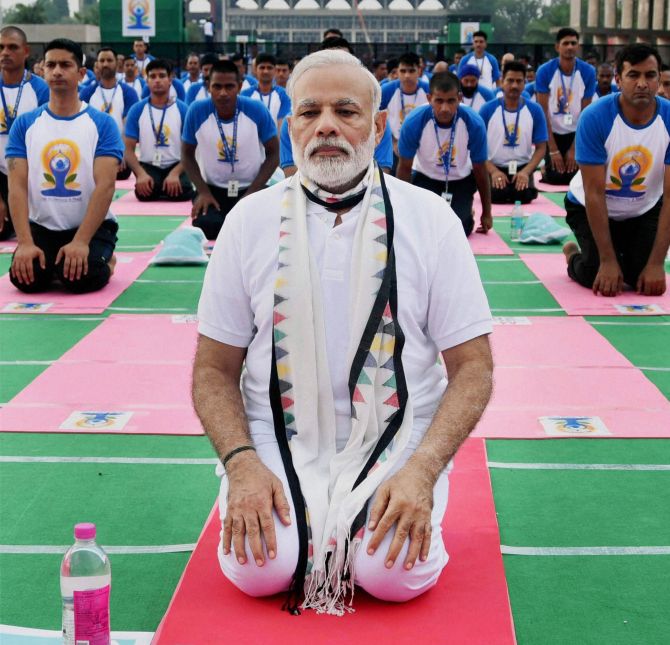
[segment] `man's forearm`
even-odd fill
[[[126,145],[125,154],[125,159],[128,166],[136,177],[144,172],[135,152],[135,142]]]
[[[210,192],[209,188],[202,176],[200,170],[193,153],[182,148],[182,158],[181,162],[183,167],[192,183],[194,184],[198,193],[201,194]]]
[[[245,194],[250,194],[263,189],[274,172],[278,164],[278,157],[273,156],[272,158],[267,157],[259,169],[258,173],[248,188]]]
[[[415,464],[425,470],[435,480],[457,451],[460,446],[472,431],[483,413],[490,398],[492,390],[492,364],[490,359],[483,358],[465,363],[455,374],[450,375],[448,386],[424,438],[408,462],[408,466]]]
[[[113,181],[110,183],[97,183],[89,201],[87,211],[73,239],[88,244],[106,217],[112,200],[114,195],[115,186]]]
[[[489,176],[486,167],[484,163],[473,163],[472,169],[477,187],[481,200],[483,214],[489,214],[491,211],[491,197]]]
[[[585,190],[585,207],[589,226],[598,250],[599,256],[601,262],[607,262],[616,261],[616,256],[611,237],[609,226],[609,219],[604,194],[595,193],[595,191],[591,191]]]
[[[203,427],[218,456],[222,459],[231,451],[240,446],[250,444],[251,440],[239,384],[239,378],[230,377],[217,368],[200,364],[196,358],[193,375],[193,387],[192,391],[194,406]]]
[[[8,159],[9,179],[9,204],[10,215],[17,239],[19,244],[33,244],[33,240],[30,228],[29,217],[27,177],[17,180],[12,180],[12,171],[15,164],[15,159]]]
[[[666,199],[660,211],[657,232],[647,264],[652,265],[658,265],[663,266],[670,244],[670,199]]]
[[[535,150],[526,167],[530,176],[535,171],[540,163],[544,157],[546,150],[546,144],[536,146]]]
[[[396,170],[396,177],[401,180],[411,183],[413,159],[407,159],[403,157],[400,157]]]

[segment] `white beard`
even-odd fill
[[[353,147],[344,137],[318,137],[309,142],[304,151],[292,140],[294,159],[297,167],[303,176],[317,184],[321,188],[333,192],[348,184],[367,169],[373,157],[375,148],[375,128],[372,127],[368,139]],[[346,153],[346,157],[313,157],[314,150],[323,146],[331,146],[340,148]]]

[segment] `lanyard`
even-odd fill
[[[233,133],[232,146],[229,146],[227,139],[224,133],[222,124],[217,111],[214,112],[220,134],[221,140],[225,151],[226,159],[223,161],[228,161],[231,165],[231,174],[234,174],[235,164],[235,158],[237,147],[237,132],[238,124],[239,108],[236,107],[233,126]]]
[[[271,90],[269,94],[267,95],[268,97],[268,101],[267,108],[271,113],[271,105],[273,90]],[[258,92],[260,98],[262,103],[265,105],[263,97],[264,96],[259,89]]]
[[[103,111],[108,114],[109,114],[112,108],[114,98],[120,84],[116,83],[113,90],[111,98],[109,101],[107,101],[103,87],[100,84],[100,90],[103,102]]]
[[[566,112],[569,111],[569,105],[575,76],[576,76],[577,67],[576,63],[570,76],[570,81],[569,92],[566,88],[565,82],[565,78],[559,65],[559,71],[561,82],[563,94],[559,103],[559,112],[562,112],[562,108],[565,108]]]
[[[441,154],[441,143],[440,143],[438,126],[434,116],[432,117],[438,150],[438,154],[439,154],[446,173],[445,188],[448,192],[449,173],[451,164],[452,153],[458,119],[458,114],[456,114],[452,122],[451,129],[449,147],[445,154]]]
[[[481,60],[482,60],[481,66],[479,65],[477,57],[473,54],[473,60],[475,61],[475,65],[476,65],[480,72],[480,80],[482,76],[486,60],[486,55],[483,56]]]
[[[505,119],[505,107],[504,98],[500,98],[501,110],[504,132],[505,141],[504,146],[515,147],[518,145],[518,131],[520,114],[525,102],[521,98],[516,113],[516,118],[513,132],[510,136]]]
[[[401,125],[405,118],[405,111],[404,94],[401,87],[400,90],[401,109],[400,120]],[[413,97],[413,106],[415,106],[418,95],[418,87]]]
[[[27,71],[24,72],[18,91],[12,115],[9,113],[4,92],[4,84],[0,86],[0,94],[2,101],[3,108],[5,116],[7,134],[13,122],[17,117],[19,105],[24,87],[27,77]]]
[[[165,146],[166,144],[161,141],[162,134],[164,122],[167,110],[171,106],[166,104],[162,109],[162,114],[158,129],[156,130],[154,118],[153,113],[153,106],[149,102],[149,113],[151,124],[152,130],[154,134],[155,138],[155,146]]]

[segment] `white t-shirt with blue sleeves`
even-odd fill
[[[413,111],[406,119],[401,131],[398,146],[399,156],[409,159],[414,158],[413,169],[435,180],[447,180],[443,157],[448,154],[454,123],[448,127],[440,126],[435,119],[431,105],[425,105]],[[472,172],[472,163],[484,163],[487,159],[487,142],[486,129],[482,118],[471,108],[459,105],[455,118],[456,122],[448,177],[449,181],[467,178]]]
[[[496,83],[500,76],[500,70],[498,62],[494,56],[485,51],[483,58],[476,58],[475,53],[471,52],[463,57],[460,62],[458,68],[459,72],[464,65],[476,65],[480,72],[479,84],[488,89],[493,91],[496,87]]]
[[[469,107],[476,111],[478,111],[488,102],[495,98],[495,93],[483,86],[479,85],[478,86],[473,96],[470,99],[463,95],[461,102],[464,106]]]
[[[374,151],[374,159],[382,169],[391,169],[393,165],[393,145],[392,136],[389,124],[387,123],[382,138]],[[288,123],[286,118],[282,123],[280,131],[280,167],[283,169],[297,165],[294,161]]]
[[[646,126],[637,126],[627,122],[621,110],[618,93],[603,97],[595,104],[587,108],[581,117],[576,137],[576,160],[579,165],[606,165],[605,200],[609,219],[622,220],[639,216],[651,209],[663,196],[664,175],[666,166],[670,165],[670,101],[656,97],[656,114]],[[579,171],[570,183],[568,199],[582,205],[586,204],[582,175]]]
[[[495,165],[501,167],[506,166],[509,162],[515,161],[520,165],[528,164],[533,154],[533,146],[548,141],[548,134],[544,112],[538,104],[526,99],[521,99],[522,103],[519,109],[513,111],[505,110],[503,119],[503,99],[494,99],[483,106],[479,113],[487,128],[488,159]]]
[[[49,89],[45,81],[41,78],[32,74],[26,79],[20,83],[10,85],[4,84],[0,73],[0,172],[7,174],[7,168],[5,158],[5,150],[8,139],[9,131],[14,120],[23,114],[31,111],[49,101]]]
[[[189,88],[186,94],[186,102],[188,106],[197,101],[205,100],[210,97],[209,91],[205,85],[204,81],[200,81],[192,84]]]
[[[595,70],[592,66],[580,59],[576,58],[573,73],[568,76],[564,75],[559,65],[560,58],[554,58],[539,67],[536,74],[535,87],[536,94],[549,94],[549,109],[552,131],[558,134],[568,134],[576,131],[581,110],[582,99],[593,97],[597,86]]]
[[[277,86],[273,87],[269,94],[262,94],[258,86],[254,86],[242,91],[239,95],[248,97],[254,100],[257,100],[267,107],[276,125],[279,120],[284,118],[291,113],[291,104],[290,99],[284,88]]]
[[[221,138],[215,107],[211,99],[194,103],[189,107],[182,133],[182,141],[197,146],[199,165],[205,183],[227,189],[228,180],[233,179],[238,181],[240,188],[246,188],[252,183],[265,159],[264,144],[277,135],[276,127],[270,113],[264,105],[247,97],[238,96],[237,101],[238,118],[236,143],[234,139],[234,118],[220,121],[227,143],[227,150]],[[233,151],[235,146],[234,164],[229,156]]]
[[[98,110],[106,113],[113,117],[121,134],[124,130],[123,122],[127,115],[130,108],[139,101],[138,96],[134,89],[127,84],[123,83],[116,83],[115,87],[108,89],[104,88],[99,84],[95,84],[86,87],[80,90],[80,98],[94,108]]]
[[[111,116],[91,108],[83,102],[81,111],[72,117],[58,117],[51,112],[46,105],[20,116],[11,128],[6,153],[6,158],[25,158],[28,163],[28,204],[30,221],[52,230],[65,230],[78,228],[84,219],[91,196],[95,188],[93,168],[95,157],[114,157],[120,161],[123,157],[124,147],[118,127]],[[115,219],[109,211],[105,219]]]
[[[152,106],[148,98],[134,105],[130,110],[126,119],[125,136],[139,141],[139,158],[141,162],[165,168],[181,162],[181,134],[188,107],[184,102],[178,100],[171,103],[165,108]],[[157,152],[159,156],[158,164],[156,157]]]
[[[120,82],[125,84],[134,89],[138,97],[142,95],[146,86],[146,83],[142,77],[138,76],[132,83],[128,83],[125,79],[120,81]]]
[[[420,81],[419,82],[415,93],[410,94],[406,94],[402,91],[399,80],[395,80],[387,83],[382,86],[382,95],[380,109],[387,110],[388,114],[387,121],[391,128],[392,134],[395,139],[399,138],[402,124],[411,111],[420,106],[428,103],[429,85]]]

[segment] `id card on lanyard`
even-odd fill
[[[100,85],[100,91],[103,102],[103,106],[102,111],[108,114],[110,114],[113,104],[114,99],[119,86],[118,81],[113,90],[111,99],[107,102],[104,89]]]
[[[153,165],[160,166],[162,159],[162,152],[157,148],[164,147],[168,145],[165,141],[165,136],[163,132],[163,128],[167,110],[170,106],[166,105],[161,109],[162,113],[158,128],[156,129],[153,113],[153,106],[149,102],[149,113],[152,130],[154,137],[154,144],[155,148],[153,161]]]
[[[219,117],[218,112],[214,112],[226,158],[223,161],[231,164],[231,175],[234,174],[235,168],[237,145],[238,119],[239,117],[239,107],[236,107],[233,124],[233,132],[232,145],[229,145],[224,132],[222,123]],[[229,197],[237,197],[239,182],[234,180],[229,179],[227,192]]]
[[[559,73],[563,92],[562,96],[559,100],[559,113],[563,114],[563,121],[564,125],[568,126],[573,124],[573,116],[570,112],[570,101],[572,97],[572,93],[573,85],[577,70],[576,62],[570,77],[570,85],[568,90],[566,87],[565,78],[559,66]]]
[[[0,87],[0,94],[5,117],[6,133],[9,133],[10,128],[17,116],[20,102],[27,77],[27,71],[25,71],[22,78],[16,97],[15,104],[11,113],[8,108],[4,91],[4,85]]]
[[[439,138],[439,129],[435,118],[433,115],[433,122],[438,151],[445,170],[445,190],[442,194],[443,199],[445,199],[448,204],[451,204],[452,196],[448,189],[449,179],[449,173],[451,165],[452,153],[455,137],[456,129],[458,121],[458,113],[454,117],[451,128],[449,146],[445,154],[441,154],[442,145]]]

